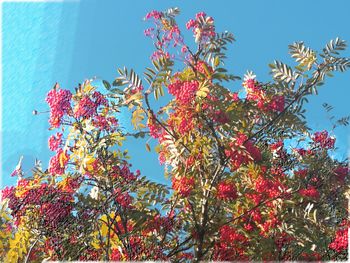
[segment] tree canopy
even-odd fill
[[[201,12],[187,22],[186,29],[193,31],[194,44],[187,44],[176,22],[179,8],[171,8],[165,11],[152,11],[144,18],[154,25],[144,31],[154,44],[154,52],[142,77],[132,69],[120,68],[114,81],[103,80],[104,90],[99,89],[92,81],[86,80],[73,90],[61,88],[57,82],[45,98],[50,109],[49,125],[55,132],[48,140],[49,149],[55,153],[46,170],[40,162],[36,162],[31,174],[24,174],[20,162],[11,176],[18,176],[17,185],[5,187],[2,191],[0,231],[0,258],[6,262],[40,262],[44,260],[169,260],[177,262],[209,260],[224,261],[245,260],[344,260],[348,258],[348,233],[349,161],[331,158],[336,146],[332,131],[312,131],[306,123],[304,104],[335,71],[345,72],[350,66],[350,59],[340,55],[346,47],[345,41],[338,38],[329,42],[322,51],[314,51],[302,42],[295,42],[289,46],[290,55],[296,61],[292,66],[278,60],[270,64],[271,80],[263,83],[250,71],[242,78],[227,71],[225,67],[227,45],[235,41],[234,35],[228,32],[218,33],[213,18]],[[122,148],[124,141],[130,138],[148,138],[157,144],[149,143],[140,146],[157,153],[169,184],[152,182],[131,166],[129,153]],[[127,131],[119,124],[118,117],[124,108],[130,111],[133,131]],[[334,128],[348,124],[350,117],[344,117],[334,122]],[[240,83],[242,88],[234,90],[228,87],[230,82]],[[326,111],[332,106],[325,104]]]

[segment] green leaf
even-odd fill
[[[220,59],[217,55],[217,57],[215,57],[214,62],[214,66],[217,67],[220,63]]]
[[[109,82],[105,80],[102,81],[104,86],[108,91],[111,87],[111,86]]]
[[[276,79],[278,81],[283,81],[288,83],[292,81],[295,81],[297,77],[292,70],[291,67],[281,62],[277,61],[276,60],[274,65],[275,67],[274,69],[273,67],[271,72],[272,72],[274,79]]]

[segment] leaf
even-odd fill
[[[158,91],[157,87],[154,91],[154,96],[157,101],[159,97],[158,93]]]
[[[315,63],[316,59],[316,52],[305,46],[303,42],[296,42],[291,45],[289,45],[289,46],[291,57],[296,59],[296,62],[299,62],[299,65],[295,68],[301,71],[310,70],[313,64]]]
[[[101,235],[103,236],[107,236],[108,231],[108,227],[106,223],[102,223],[100,230],[101,230]]]
[[[337,37],[335,40],[332,40],[328,43],[327,44],[323,50],[324,54],[327,55],[336,54],[336,55],[340,54],[336,51],[345,50],[346,46],[346,41],[342,40]]]
[[[171,17],[175,17],[175,16],[180,14],[180,9],[177,7],[172,7],[174,8],[170,8],[166,10],[166,14]]]
[[[345,126],[349,125],[350,116],[345,116],[347,117],[342,117],[341,119],[337,120],[337,124],[340,125]]]
[[[314,222],[318,223],[317,222],[317,209],[315,209],[313,213],[313,216]]]
[[[111,86],[109,82],[105,80],[101,81],[103,82],[103,84],[107,90],[110,90]]]
[[[143,96],[141,92],[138,92],[132,95],[128,98],[127,99],[126,101],[125,99],[125,104],[129,105],[130,108],[132,108],[134,104],[135,105],[140,106],[142,104],[142,100]]]
[[[325,109],[328,113],[329,112],[333,110],[333,107],[327,103],[323,103],[322,105]]]
[[[337,70],[343,72],[347,70],[350,66],[350,59],[348,58],[338,58],[332,63],[334,64],[332,68],[332,70]]]
[[[63,168],[65,167],[65,164],[68,159],[67,155],[66,157],[66,151],[65,153],[64,151],[60,153],[59,158],[60,167]]]
[[[146,150],[149,152],[151,152],[151,149],[149,144],[147,142],[146,145]]]
[[[211,64],[213,67],[217,67],[221,61],[223,65],[223,61],[226,57],[225,53],[221,51],[228,49],[226,47],[227,43],[231,43],[235,40],[232,33],[226,31],[220,34],[216,34],[215,37],[212,37],[207,45],[207,50],[208,50],[204,56],[205,57],[206,57],[207,62]]]
[[[118,69],[118,73],[120,74],[120,77],[116,78],[114,82],[113,83],[114,86],[121,86],[128,85],[127,88],[138,88],[142,86],[142,81],[139,77],[134,71],[135,70],[131,69],[130,72],[129,74],[128,71],[124,66],[124,69]]]
[[[290,66],[278,61],[275,61],[275,68],[272,68],[272,73],[274,78],[278,81],[283,81],[288,83],[292,81],[295,82],[297,75],[295,75]]]
[[[145,116],[143,111],[139,106],[137,109],[133,111],[132,116],[132,117],[131,121],[133,125],[135,130],[141,129],[147,127],[142,123],[140,123],[144,120]]]
[[[209,88],[206,86],[202,86],[197,92],[197,94],[196,92],[197,97],[203,98],[207,97],[207,96],[209,92]]]
[[[198,90],[196,93],[196,96],[200,98],[205,98],[208,94],[211,91],[209,90],[210,82],[207,80],[202,83],[200,83]]]
[[[220,63],[220,58],[219,57],[215,57],[214,62],[214,67],[217,67]]]

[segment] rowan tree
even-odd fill
[[[49,123],[54,133],[48,140],[49,148],[54,153],[46,170],[37,162],[31,174],[24,174],[19,166],[12,174],[18,177],[17,184],[2,190],[0,258],[8,262],[38,262],[44,260],[169,260],[177,262],[209,260],[223,261],[244,260],[343,260],[348,259],[348,214],[349,174],[348,161],[331,158],[336,146],[332,131],[313,131],[306,125],[304,105],[334,71],[344,71],[350,67],[350,59],[339,55],[346,46],[345,41],[338,38],[329,42],[322,51],[316,52],[299,41],[290,45],[289,50],[296,63],[291,66],[278,61],[270,64],[272,79],[263,83],[250,71],[242,78],[228,72],[224,66],[226,46],[235,40],[230,32],[217,33],[213,18],[202,12],[186,23],[187,30],[193,31],[194,43],[187,44],[175,19],[179,12],[175,7],[162,12],[153,10],[144,18],[154,26],[145,30],[145,35],[151,38],[155,48],[151,58],[151,66],[146,68],[142,78],[132,69],[118,69],[119,75],[111,82],[103,80],[104,91],[93,81],[86,81],[73,90],[61,88],[58,83],[48,92],[46,100],[50,109]],[[143,176],[139,170],[132,168],[127,151],[123,150],[122,145],[129,137],[140,138],[146,137],[154,141],[145,145],[150,152],[153,144],[169,183],[155,183]],[[126,131],[117,121],[123,108],[131,112],[131,122],[135,131]],[[349,118],[345,117],[335,122],[334,127],[348,124]]]

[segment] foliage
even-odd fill
[[[172,8],[163,12],[153,11],[146,15],[146,20],[154,23],[155,27],[144,30],[153,41],[156,50],[151,57],[152,66],[146,68],[143,79],[132,69],[118,69],[119,76],[112,82],[102,81],[106,91],[102,94],[92,82],[86,81],[72,92],[61,88],[56,84],[49,92],[46,99],[50,108],[50,126],[59,131],[49,138],[49,149],[55,152],[46,171],[37,161],[31,175],[24,174],[19,163],[12,175],[18,176],[17,185],[2,190],[0,245],[0,258],[8,262],[38,262],[44,260],[169,260],[177,262],[209,260],[347,260],[349,177],[348,160],[339,161],[331,157],[334,150],[335,139],[328,131],[314,132],[306,125],[304,105],[309,95],[316,94],[319,86],[335,71],[344,71],[350,67],[350,60],[339,55],[346,48],[345,40],[331,40],[320,54],[299,42],[289,46],[291,56],[297,62],[293,67],[277,60],[271,66],[272,81],[265,83],[259,82],[251,71],[246,74],[242,82],[244,96],[226,87],[227,83],[241,79],[224,69],[225,52],[228,44],[235,40],[231,32],[216,33],[214,19],[201,12],[185,26],[193,31],[196,48],[194,52],[186,44],[176,21],[180,9]],[[158,143],[155,149],[170,181],[171,186],[153,182],[132,169],[127,151],[121,148],[129,137],[142,138],[146,136]],[[118,124],[117,117],[123,107],[131,111],[131,122],[136,132],[126,131]],[[343,117],[335,122],[333,128],[349,124],[349,117]],[[329,113],[333,108],[325,103],[325,108]],[[147,142],[146,149],[151,152],[151,146]]]

